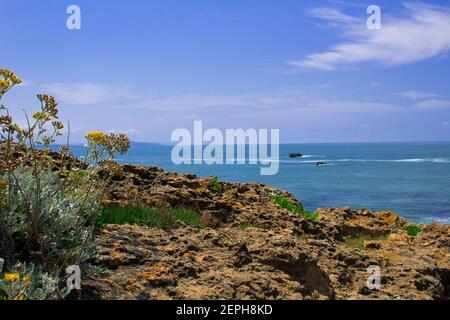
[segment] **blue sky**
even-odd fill
[[[37,107],[35,93],[45,92],[55,95],[60,103],[63,120],[70,120],[72,141],[80,142],[85,132],[95,129],[127,133],[134,141],[169,142],[172,131],[177,128],[193,128],[193,120],[203,120],[205,128],[279,128],[282,142],[450,141],[450,1],[405,2],[395,1],[373,1],[221,0],[172,1],[166,0],[133,0],[129,1],[83,0],[0,0],[1,65],[18,73],[26,82],[4,99],[20,121],[24,121],[21,109],[31,112]],[[66,25],[66,8],[73,3],[81,7],[82,30],[67,30]],[[371,4],[380,5],[382,12],[382,30],[370,30],[366,28],[367,8]]]

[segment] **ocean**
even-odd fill
[[[158,166],[170,171],[185,173],[193,173],[203,177],[216,176],[222,181],[239,182],[262,182],[288,191],[301,201],[307,210],[313,211],[317,208],[330,207],[342,207],[365,208],[378,211],[383,210],[393,211],[416,223],[429,223],[433,221],[450,224],[450,142],[425,143],[360,143],[288,144],[280,145],[279,172],[273,176],[260,176],[260,165],[205,165],[174,165],[171,160],[171,153],[173,146],[145,143],[133,143],[129,153],[117,159],[119,163]],[[289,158],[288,154],[297,152],[305,155],[300,158]],[[325,161],[328,165],[316,166],[317,161]]]

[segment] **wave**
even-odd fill
[[[413,159],[407,159],[393,160],[396,162],[426,162],[443,163],[450,163],[450,159],[446,158],[415,158]]]
[[[328,161],[347,162],[398,162],[407,162],[418,163],[422,162],[441,163],[450,163],[450,159],[446,158],[411,158],[409,159],[344,159],[330,160]]]
[[[445,217],[436,216],[432,217],[429,217],[423,218],[421,222],[427,224],[433,223],[435,222],[440,223],[445,225],[450,224],[450,217]]]
[[[323,158],[327,156],[324,155],[304,155],[300,158]]]
[[[299,160],[283,161],[279,161],[286,163],[298,163],[300,164],[315,163],[318,161],[324,161],[328,163],[337,162],[381,162],[404,163],[420,163],[424,162],[437,163],[450,163],[450,158],[421,158],[399,159],[348,159],[331,159],[309,160]]]
[[[301,163],[299,164],[305,163],[303,164],[312,163],[318,163],[316,162],[321,161],[330,162],[334,160],[312,160],[296,161],[280,160],[281,163]]]

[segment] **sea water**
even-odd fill
[[[434,221],[450,224],[450,142],[425,143],[356,143],[326,144],[288,144],[280,145],[280,168],[278,174],[271,176],[260,176],[260,166],[247,164],[223,165],[174,165],[171,160],[171,151],[174,146],[142,143],[133,143],[129,153],[116,159],[121,163],[158,166],[170,171],[185,173],[194,173],[201,177],[216,176],[222,181],[239,182],[262,182],[289,191],[302,202],[306,209],[313,211],[317,208],[330,207],[342,207],[365,208],[373,210],[388,210],[396,212],[410,220],[417,223],[428,223]],[[297,152],[304,154],[302,158],[289,158],[288,154]],[[324,161],[328,165],[316,166],[317,161]]]

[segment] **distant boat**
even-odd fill
[[[316,166],[327,165],[327,162],[323,161],[318,161],[317,163],[316,161]]]
[[[300,153],[290,153],[289,156],[289,158],[296,158],[301,157],[304,155]]]

